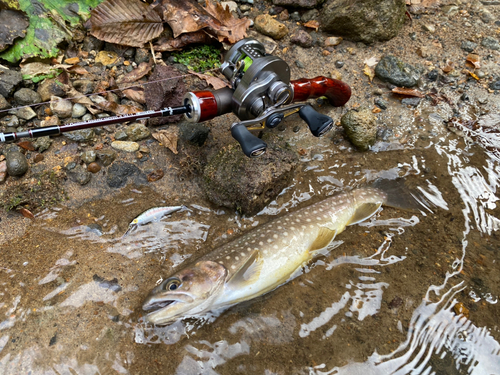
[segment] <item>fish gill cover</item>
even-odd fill
[[[15,4],[16,8],[24,12],[29,20],[29,25],[26,31],[25,37],[16,39],[12,45],[0,54],[0,58],[4,59],[10,62],[15,62],[23,58],[36,57],[47,58],[56,56],[59,52],[58,45],[63,41],[69,41],[74,38],[75,32],[90,16],[90,10],[103,1],[101,0],[76,0],[72,1],[62,0],[19,0],[17,3],[15,0],[3,1],[0,2],[9,5]],[[8,7],[12,10],[12,5]]]

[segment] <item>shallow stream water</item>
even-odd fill
[[[205,201],[174,202],[145,186],[128,186],[115,196],[88,202],[77,209],[60,206],[41,211],[23,235],[0,243],[0,374],[401,374],[500,374],[500,333],[499,329],[500,255],[498,192],[500,165],[494,154],[447,131],[437,113],[427,113],[421,123],[411,117],[400,119],[407,122],[406,142],[379,142],[370,153],[357,153],[327,141],[314,145],[310,136],[290,134],[290,142],[307,150],[293,184],[255,217],[245,217],[226,209],[212,207]],[[301,276],[263,296],[204,319],[181,321],[165,327],[154,327],[141,321],[141,303],[159,279],[223,243],[271,219],[328,196],[381,178],[393,179],[400,177],[426,197],[429,208],[414,212],[385,208],[367,222],[349,227],[337,237],[338,248],[306,265]],[[123,236],[131,220],[150,207],[176,205],[183,203],[187,208]]]

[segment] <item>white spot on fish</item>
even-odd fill
[[[288,236],[288,232],[284,232],[283,234],[284,236]]]
[[[279,237],[277,236],[279,235],[275,234],[274,233],[273,238],[277,239]]]
[[[226,256],[226,259],[229,260],[230,258],[230,256]]]
[[[296,229],[296,228],[292,226],[292,227],[289,228],[293,231],[297,230]]]
[[[278,249],[278,245],[274,245],[273,248],[277,250]]]
[[[235,265],[232,265],[231,268],[232,269],[234,270],[236,267]]]
[[[311,222],[311,219],[307,218],[309,219],[306,219],[307,222]]]
[[[277,227],[278,230],[282,230],[283,228],[280,226]]]
[[[274,241],[271,239],[267,239],[267,240],[268,243],[272,243]]]
[[[251,251],[251,248],[249,247],[248,246],[247,251]]]
[[[236,255],[235,260],[238,261],[239,259],[238,255],[237,257]]]
[[[263,242],[259,242],[259,245],[262,246],[265,244]]]

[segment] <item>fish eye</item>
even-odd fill
[[[173,278],[166,281],[164,289],[166,290],[173,291],[177,289],[181,283],[181,281],[180,280],[176,278]]]

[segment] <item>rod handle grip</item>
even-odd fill
[[[351,89],[349,85],[342,81],[322,76],[318,76],[318,77],[311,79],[302,78],[297,80],[290,81],[294,91],[294,95],[293,102],[303,101],[316,98],[323,96],[327,97],[331,105],[337,107],[345,105],[351,96]]]
[[[259,138],[254,135],[242,124],[237,124],[232,126],[231,131],[232,136],[239,142],[245,155],[249,157],[256,157],[260,156],[265,153],[268,145]]]

